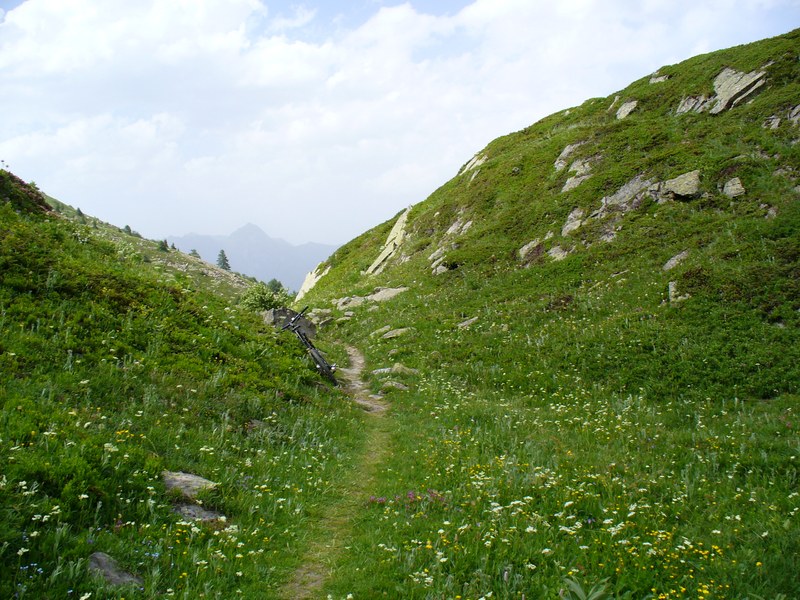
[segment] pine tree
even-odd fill
[[[217,262],[217,266],[223,270],[230,271],[231,267],[225,252],[224,249],[221,249],[218,255]]]

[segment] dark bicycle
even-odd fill
[[[309,308],[307,305],[303,310],[290,319],[280,330],[290,329],[296,335],[307,349],[313,360],[317,369],[323,376],[334,384],[338,383],[335,376],[336,365],[332,365],[327,362],[320,351],[314,346],[304,331],[300,319]]]

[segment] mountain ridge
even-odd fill
[[[240,272],[266,282],[272,279],[278,279],[288,289],[299,290],[304,277],[335,250],[337,246],[311,242],[294,245],[283,239],[271,237],[255,224],[248,223],[226,235],[215,235],[191,233],[180,236],[168,236],[167,241],[185,252],[196,250],[207,262],[216,263],[219,250],[224,250],[233,270]]]

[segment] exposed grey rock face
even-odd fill
[[[584,210],[580,208],[575,208],[570,213],[561,231],[561,235],[564,236],[577,229],[581,226],[584,214]]]
[[[106,553],[100,552],[96,552],[89,556],[88,566],[90,573],[103,577],[108,584],[116,586],[129,584],[142,585],[143,582],[141,578],[123,570],[119,566],[116,560]]]
[[[708,98],[704,96],[685,97],[678,106],[677,113],[682,114],[690,111],[703,112],[707,110],[711,114],[718,114],[737,105],[765,84],[766,71],[755,71],[748,73],[743,73],[726,67],[718,74],[713,83],[715,96]]]
[[[327,266],[322,270],[322,263],[316,267],[315,270],[307,274],[299,290],[295,300],[298,301],[314,287],[318,281],[330,271],[330,266]]]
[[[465,233],[472,225],[472,220],[464,221],[460,216],[448,229],[444,235],[450,236],[461,235]]]
[[[664,182],[663,186],[663,190],[676,196],[684,197],[688,198],[698,196],[700,189],[700,170],[694,170]]]
[[[650,84],[655,84],[664,82],[668,80],[670,76],[666,75],[659,75],[658,73],[654,73],[651,77],[649,81]]]
[[[574,153],[577,149],[587,142],[582,141],[572,144],[568,145],[564,148],[559,156],[554,163],[554,167],[557,172],[563,170],[567,165],[569,156]]]
[[[623,103],[617,111],[616,116],[618,120],[624,119],[632,113],[638,105],[638,101],[634,100]]]
[[[526,244],[518,250],[519,259],[523,261],[533,254],[536,249],[541,247],[541,242],[539,238],[537,238],[532,241]]]
[[[569,167],[569,171],[575,174],[567,179],[561,191],[563,193],[567,192],[577,187],[592,176],[591,172],[593,165],[601,159],[601,155],[595,155],[575,160]]]
[[[734,177],[726,182],[723,187],[723,193],[730,198],[734,198],[745,194],[746,191],[741,181],[738,177]]]
[[[463,216],[463,209],[461,209],[459,216],[450,226],[445,233],[441,241],[439,246],[428,258],[431,262],[430,267],[433,275],[439,275],[448,271],[452,268],[445,264],[447,250],[458,246],[452,240],[456,237],[463,235],[470,229],[473,223],[472,220],[466,220]]]
[[[663,266],[661,270],[668,271],[674,268],[682,262],[689,256],[689,250],[685,250],[669,259]]]
[[[726,67],[714,80],[714,87],[716,94],[716,104],[708,111],[712,114],[717,114],[734,106],[765,84],[766,71],[755,71],[748,73],[743,73]]]
[[[697,197],[700,192],[700,170],[695,170],[682,174],[675,178],[651,186],[648,191],[655,200],[660,203],[671,201],[676,199]]]
[[[468,172],[481,166],[489,158],[485,155],[475,154],[471,160],[467,163],[459,170],[458,175],[464,174]]]
[[[592,177],[591,173],[586,175],[576,176],[571,177],[567,180],[562,188],[561,193],[564,193],[576,188],[582,183]]]
[[[708,108],[709,100],[704,94],[699,96],[692,96],[682,99],[676,110],[677,114],[683,114],[691,111],[702,112]]]
[[[788,116],[788,120],[796,127],[800,122],[800,105],[797,105],[789,111]]]
[[[767,118],[762,125],[764,129],[769,129],[773,130],[778,128],[781,122],[781,118],[775,115],[774,115]]]
[[[396,254],[406,237],[406,232],[405,227],[411,208],[410,206],[399,216],[388,236],[381,253],[367,270],[366,274],[379,274],[384,269],[387,262],[390,258]]]
[[[218,484],[200,476],[183,472],[177,472],[163,471],[162,474],[163,481],[167,491],[175,489],[179,490],[184,496],[190,499],[195,499],[200,492],[207,489],[213,489]]]
[[[591,170],[594,164],[601,159],[601,155],[595,155],[576,160],[569,166],[569,171],[575,174],[567,179],[561,191],[563,193],[574,189],[592,176]]]
[[[395,288],[384,288],[378,287],[373,293],[366,296],[357,296],[340,298],[332,301],[340,311],[346,308],[356,308],[370,302],[382,302],[393,298],[403,292],[407,291],[409,288],[405,287]]]
[[[550,249],[547,253],[553,260],[558,261],[562,260],[568,256],[569,253],[570,252],[557,245]]]
[[[601,199],[601,207],[590,215],[590,218],[600,218],[611,212],[627,212],[636,206],[641,199],[642,192],[647,189],[653,184],[652,180],[646,178],[640,174],[631,179],[612,195]]]

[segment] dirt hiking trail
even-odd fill
[[[287,600],[308,600],[320,597],[320,592],[326,580],[337,567],[338,560],[350,535],[351,522],[362,509],[374,482],[378,467],[388,453],[390,433],[383,418],[389,406],[379,395],[372,395],[362,378],[365,362],[363,354],[356,348],[347,346],[350,366],[337,371],[343,381],[343,388],[353,401],[369,415],[364,424],[366,431],[364,450],[356,459],[351,472],[341,483],[340,498],[327,507],[311,531],[309,544],[300,566],[279,591],[278,596]]]

